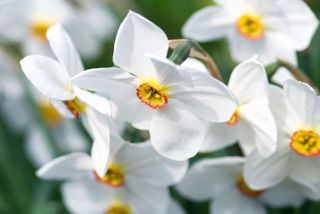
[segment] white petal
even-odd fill
[[[256,56],[247,61],[238,65],[231,74],[228,86],[232,91],[238,99],[241,104],[248,102],[253,99],[257,97],[263,96],[267,96],[267,76],[264,67],[261,63],[257,61]]]
[[[300,124],[294,124],[297,126],[299,125],[310,126],[305,128],[313,128],[313,126],[318,124],[319,120],[319,112],[320,114],[319,108],[317,108],[319,105],[319,98],[316,94],[314,90],[308,85],[304,83],[298,81],[292,80],[288,80],[285,85],[284,88],[284,92],[290,104],[295,111],[296,115],[292,115],[300,119]]]
[[[59,63],[52,59],[47,57],[34,55],[23,58],[20,62],[22,69],[27,77],[40,92],[46,96],[53,99],[60,100],[69,100],[74,98],[74,95],[72,93],[68,92],[66,88],[68,84],[68,75],[63,67]]]
[[[113,94],[118,95],[122,91],[126,89],[124,88],[130,87],[130,83],[134,81],[134,76],[118,68],[114,67],[106,68],[91,69],[84,71],[77,75],[72,79],[73,84],[80,88],[91,91],[98,92],[102,92],[106,94]]]
[[[91,155],[94,167],[95,170],[100,177],[103,177],[107,171],[110,155],[110,135],[111,133],[109,125],[110,123],[107,117],[107,116],[98,113],[93,111],[90,111],[87,118],[87,123],[89,126],[90,132],[93,136],[94,141],[91,152]]]
[[[246,182],[250,187],[250,188],[259,190],[263,189],[267,189],[279,183],[284,180],[287,175],[289,156],[290,151],[288,147],[284,146],[284,147],[278,149],[276,152],[266,159],[261,156],[257,150],[254,150],[248,157],[244,169],[244,177]]]
[[[190,71],[192,75],[192,79],[194,83],[194,87],[189,91],[179,92],[173,95],[177,99],[184,103],[187,106],[195,113],[207,120],[213,122],[224,122],[228,121],[233,114],[238,104],[236,99],[228,88],[224,84],[217,80],[213,78],[207,74],[199,72],[194,72]],[[188,72],[188,70],[185,71]]]
[[[320,173],[319,169],[320,163],[320,157],[317,156],[312,158],[308,158],[300,156],[297,154],[292,154],[290,160],[289,176],[295,181],[308,188],[312,189],[315,194],[319,196],[320,196],[320,179],[319,181]]]
[[[305,49],[309,45],[314,34],[317,28],[319,23],[315,15],[305,2],[301,0],[280,0],[276,3],[278,3],[284,12],[285,13],[285,17],[289,26],[290,30],[288,33],[293,40],[294,45],[297,50],[301,50]]]
[[[108,115],[109,116],[116,115],[117,111],[115,104],[109,100],[103,97],[85,90],[83,90],[77,87],[73,87],[74,91],[77,97],[85,103],[87,104],[94,109],[102,114]]]
[[[180,204],[172,199],[169,203],[169,206],[167,210],[166,214],[184,214],[186,213]]]
[[[155,214],[161,214],[166,213],[168,207],[169,199],[169,193],[167,188],[152,186],[154,185],[148,185],[142,182],[136,181],[133,184],[132,182],[126,186],[126,191],[124,195],[125,199],[129,204],[132,209],[132,213],[146,214],[150,214],[150,211]]]
[[[277,135],[277,127],[271,111],[269,108],[267,99],[261,97],[253,100],[245,105],[240,106],[240,112],[241,116],[250,126],[254,133],[251,143],[257,147],[260,153],[263,157],[267,157],[271,155],[276,149]],[[246,134],[244,133],[240,133],[241,135]]]
[[[161,156],[154,150],[149,142],[145,143],[137,144],[127,144],[117,153],[113,159],[115,163],[125,166],[126,180],[135,181],[139,181],[147,183],[156,186],[167,186],[172,185],[180,181],[185,174],[188,166],[188,161],[174,161],[166,159]]]
[[[229,14],[227,10],[219,6],[212,6],[204,8],[198,11],[190,17],[183,27],[182,32],[184,36],[190,38],[194,39],[198,41],[208,41],[212,40],[219,39],[225,36],[233,26],[233,17]]]
[[[235,126],[228,126],[227,124],[223,123],[208,123],[206,129],[206,131],[203,146],[202,144],[201,152],[207,152],[216,151],[224,148],[233,144],[237,141],[237,127]]]
[[[116,37],[115,44],[113,59],[114,63],[123,69],[124,69],[140,76],[141,75],[146,74],[152,72],[153,67],[149,59],[146,58],[146,53],[162,57],[166,56],[168,48],[168,40],[164,32],[158,27],[143,17],[135,13],[130,11],[127,16],[121,24]]]
[[[185,109],[186,107],[178,101],[171,99],[164,109],[158,111],[152,118],[150,132],[151,138],[151,142],[157,152],[166,157],[173,160],[185,160],[189,158],[194,156],[199,151],[201,146],[203,142],[204,132],[204,125],[202,121],[192,113],[188,110]]]
[[[276,73],[271,77],[273,78],[271,78],[273,82],[277,83],[278,85],[283,86],[286,81],[291,79],[295,79],[294,77],[286,68],[282,67],[280,68],[276,71]]]
[[[57,111],[64,117],[70,119],[74,119],[75,117],[70,111],[67,107],[63,102],[58,100],[50,99],[50,102]]]
[[[223,158],[219,158],[208,160],[203,160],[199,161],[191,167],[187,174],[177,187],[180,192],[185,196],[193,200],[198,201],[204,200],[208,199],[212,197],[217,197],[222,194],[224,194],[224,190],[229,187],[233,187],[235,183],[237,178],[242,174],[242,167],[244,162],[244,158],[234,157],[227,157]]]
[[[99,213],[103,213],[107,210],[108,202],[110,202],[114,199],[113,197],[114,195],[112,189],[107,187],[106,185],[101,184],[97,182],[94,179],[90,180],[84,180],[64,183],[62,187],[62,192],[63,200],[68,209],[73,213],[78,214]]]
[[[225,192],[216,197],[215,199],[211,204],[211,213],[214,214],[218,213],[227,214],[266,214],[266,209],[259,200],[245,196],[236,189],[225,189]]]
[[[288,179],[271,188],[262,194],[260,198],[262,200],[270,206],[275,207],[287,207],[289,206],[300,207],[305,200],[306,199],[305,197],[302,193],[302,187],[298,184]]]
[[[59,61],[65,68],[68,72],[70,76],[73,76],[83,71],[83,66],[79,55],[70,37],[60,25],[54,25],[54,26],[50,28],[47,32],[47,38],[52,49]]]
[[[88,174],[92,173],[92,164],[91,160],[89,156],[83,153],[70,153],[72,154],[65,155],[58,158],[52,161],[40,168],[37,172],[37,176],[44,179],[69,179],[83,177],[88,176]]]

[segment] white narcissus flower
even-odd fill
[[[215,214],[266,214],[265,204],[277,208],[290,206],[299,207],[304,201],[306,197],[303,194],[303,187],[289,180],[287,180],[280,184],[269,189],[257,191],[249,188],[243,178],[243,167],[245,160],[244,158],[236,157],[224,157],[226,158],[221,158],[202,160],[194,164],[182,181],[178,185],[178,190],[185,196],[196,201],[211,200],[210,213]]]
[[[63,156],[42,167],[36,174],[45,179],[67,179],[62,188],[64,201],[69,210],[73,213],[93,214],[112,213],[116,211],[127,214],[139,213],[140,214],[149,214],[151,209],[153,213],[162,214],[167,213],[170,197],[168,191],[168,186],[175,184],[181,180],[185,173],[188,165],[186,161],[180,162],[165,159],[156,153],[149,143],[135,144],[123,143],[119,140],[113,145],[119,148],[113,150],[108,166],[108,170],[103,177],[99,177],[94,171],[90,157],[85,154],[79,153],[75,153]]]
[[[318,25],[318,20],[306,3],[302,0],[215,0],[216,5],[207,7],[197,12],[188,20],[183,29],[184,36],[200,41],[207,41],[214,40],[226,37],[229,42],[233,58],[240,62],[247,59],[255,54],[259,54],[259,60],[265,64],[273,63],[278,58],[297,64],[295,52],[305,49],[309,44],[314,33]]]
[[[244,177],[252,189],[261,189],[268,188],[277,184],[287,178],[289,178],[309,188],[311,196],[313,199],[320,198],[320,173],[319,169],[320,159],[320,98],[310,86],[304,83],[294,80],[288,80],[285,84],[283,90],[274,86],[270,88],[270,106],[273,112],[277,122],[279,132],[278,139],[278,147],[275,153],[265,159],[255,150],[249,155],[245,166]]]
[[[123,119],[132,122],[134,126],[141,129],[150,130],[151,141],[155,149],[165,157],[176,160],[184,160],[193,156],[198,152],[203,142],[204,130],[203,119],[218,122],[225,122],[231,117],[237,105],[236,100],[224,84],[204,73],[196,72],[191,69],[176,65],[167,59],[168,43],[167,37],[161,29],[141,16],[133,12],[129,12],[119,29],[116,39],[113,62],[121,68],[110,68],[93,70],[79,74],[73,81],[83,88],[98,93],[110,94],[112,99],[118,106]]]
[[[265,157],[269,156],[276,150],[277,130],[276,124],[268,104],[268,82],[266,72],[263,65],[257,61],[256,56],[237,66],[231,74],[228,86],[229,88],[238,99],[239,105],[231,118],[225,123],[208,123],[204,143],[202,149],[205,152],[218,150],[230,145],[238,141],[245,155],[247,155],[255,148],[257,148],[261,155]]]
[[[81,89],[72,83],[72,77],[84,70],[81,60],[78,53],[73,44],[72,40],[60,25],[55,25],[48,30],[47,37],[52,50],[56,56],[57,60],[45,56],[35,55],[28,56],[21,60],[20,62],[22,69],[27,77],[40,92],[47,97],[50,98],[54,105],[65,117],[72,117],[79,118],[81,114],[85,112],[88,106],[89,106],[101,113],[108,115],[112,115],[113,111],[113,106],[111,102],[106,99],[89,92]]]

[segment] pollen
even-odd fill
[[[305,157],[311,157],[316,156],[320,154],[320,138],[319,134],[312,130],[307,131],[305,130],[299,130],[294,133],[291,137],[290,147],[298,154]]]
[[[39,101],[38,107],[40,111],[42,117],[45,122],[48,126],[53,127],[57,125],[58,124],[63,121],[63,118],[48,101],[41,101],[40,103]]]
[[[258,190],[252,190],[246,183],[243,177],[244,176],[240,176],[237,181],[236,184],[239,191],[243,194],[250,197],[257,197],[264,193],[265,191],[266,190],[262,190],[256,191]]]
[[[125,175],[123,167],[120,165],[116,165],[111,163],[108,165],[108,169],[104,177],[100,177],[95,171],[94,174],[95,176],[97,181],[101,183],[106,184],[111,187],[115,188],[123,186],[125,182]]]
[[[47,19],[38,19],[40,20],[36,20],[32,21],[31,26],[31,31],[33,35],[43,42],[45,42],[47,41],[46,37],[46,33],[49,28],[54,24],[53,22]]]
[[[167,88],[168,87],[162,86],[153,81],[149,81],[141,84],[136,88],[136,93],[137,97],[141,100],[141,102],[150,107],[153,109],[161,109],[168,103]]]
[[[116,202],[112,204],[105,213],[106,214],[132,214],[131,210],[128,205],[124,204],[120,202]]]
[[[86,109],[86,104],[85,104],[76,97],[72,100],[68,100],[64,101],[63,102],[67,108],[72,114],[76,119],[80,118],[81,113],[83,113]]]
[[[240,118],[240,112],[238,107],[231,117],[226,123],[227,125],[232,126],[236,125],[238,122]]]
[[[238,18],[236,25],[238,32],[243,36],[251,40],[258,40],[262,38],[264,34],[264,26],[261,17],[250,13],[246,13]]]

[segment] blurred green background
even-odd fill
[[[0,213],[19,214],[41,214],[68,213],[64,208],[59,191],[59,182],[40,181],[35,175],[35,169],[30,162],[25,153],[23,137],[13,133],[0,116]],[[174,39],[181,38],[180,30],[187,18],[196,11],[208,5],[212,4],[212,0],[111,0],[107,2],[121,22],[129,9],[138,12],[162,28],[166,33],[170,39]],[[309,48],[299,54],[299,62],[301,69],[305,71],[315,82],[320,88],[320,31],[319,28]],[[204,49],[213,57],[223,74],[223,77],[226,81],[235,64],[231,59],[226,41],[218,41],[202,44]],[[97,59],[89,61],[84,60],[86,68],[108,66],[112,66],[113,39],[103,45],[105,46],[104,51]],[[291,214],[306,213],[315,214],[320,213],[320,203],[308,202],[300,209],[293,209],[291,208],[279,210],[269,209],[269,213],[275,214],[282,213]],[[208,203],[194,203],[182,198],[172,189],[172,194],[179,200],[188,213],[197,214],[208,213]],[[319,18],[320,16],[320,0],[307,0],[307,2]],[[212,154],[209,156],[218,156],[222,154]],[[199,155],[197,158],[205,157],[207,155]]]

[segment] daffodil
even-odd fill
[[[198,152],[203,142],[204,130],[203,120],[218,122],[225,122],[231,117],[237,104],[236,100],[224,84],[204,73],[196,72],[192,69],[177,65],[166,58],[168,50],[168,39],[164,32],[158,27],[141,16],[133,12],[129,13],[121,25],[117,34],[113,59],[114,63],[120,67],[93,70],[89,72],[83,72],[73,79],[82,88],[101,94],[109,94],[118,107],[123,119],[131,122],[136,128],[150,130],[151,141],[155,149],[165,157],[176,160],[184,160],[193,156]]]
[[[48,30],[47,37],[52,50],[58,60],[49,57],[38,55],[34,55],[28,56],[21,60],[20,62],[22,69],[27,77],[40,92],[46,97],[50,98],[55,107],[66,117],[70,117],[79,118],[82,113],[86,112],[88,106],[106,115],[112,115],[112,103],[106,99],[84,90],[83,90],[72,83],[72,77],[84,70],[81,60],[78,53],[73,44],[72,40],[60,25],[55,25]]]
[[[220,149],[239,141],[241,147],[245,155],[250,153],[255,147],[265,157],[270,155],[276,150],[277,128],[274,119],[268,104],[268,82],[264,66],[254,57],[237,66],[232,73],[228,85],[229,88],[237,98],[239,104],[234,113],[226,123],[208,123],[204,144],[201,150],[206,152]]]
[[[280,184],[269,189],[259,190],[250,189],[243,178],[243,170],[245,159],[238,157],[226,157],[222,158],[202,160],[194,164],[184,178],[178,185],[178,190],[185,196],[196,201],[211,200],[210,213],[219,214],[267,214],[265,206],[266,205],[279,208],[290,206],[298,207],[305,201],[304,188],[298,184],[290,180],[286,180]]]
[[[245,167],[244,176],[249,186],[254,189],[259,189],[268,188],[279,183],[285,179],[289,178],[309,188],[311,197],[316,198],[320,198],[320,173],[319,169],[320,159],[320,131],[319,127],[320,121],[320,98],[310,86],[304,83],[294,80],[288,80],[285,84],[283,90],[275,86],[270,89],[270,105],[277,121],[279,132],[277,151],[269,157],[265,159],[255,150],[249,155]]]
[[[302,0],[215,0],[216,5],[207,7],[195,13],[186,23],[182,31],[185,36],[200,41],[207,41],[225,38],[228,40],[233,58],[240,62],[247,59],[255,54],[259,54],[259,60],[265,64],[271,63],[277,60],[277,58],[296,63],[296,57],[295,52],[305,49],[309,44],[314,33],[318,25],[318,20],[306,3]]]
[[[108,171],[101,177],[95,172],[90,157],[82,153],[75,153],[63,156],[49,163],[41,168],[36,174],[44,179],[65,179],[68,181],[63,184],[62,191],[65,204],[72,213],[88,213],[97,214],[106,213],[145,214],[150,213],[150,209],[154,213],[167,213],[170,198],[167,187],[180,181],[187,169],[187,161],[179,162],[165,159],[156,153],[149,143],[135,144],[124,143],[118,140],[114,145],[108,166]]]

